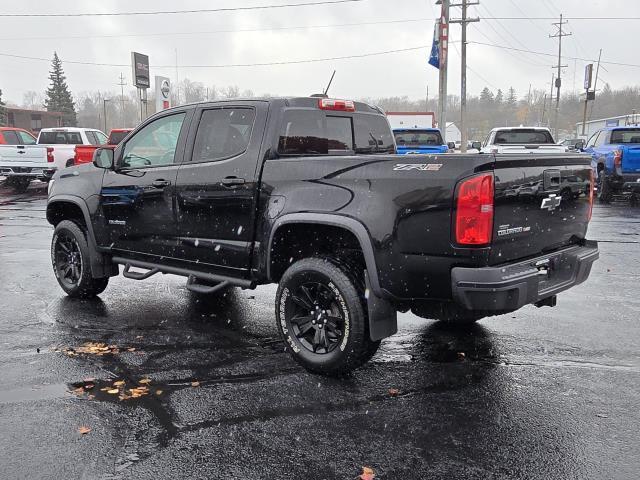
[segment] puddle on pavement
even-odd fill
[[[65,384],[49,384],[51,385],[46,385],[27,387],[9,390],[0,391],[0,404],[20,403],[24,402],[46,400],[64,397],[68,392],[68,386]]]

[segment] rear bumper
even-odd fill
[[[53,176],[57,169],[54,167],[26,167],[4,166],[0,166],[0,176],[11,177],[27,177],[37,179],[49,179]]]
[[[494,311],[513,311],[525,305],[535,303],[568,289],[585,281],[589,276],[592,265],[599,257],[597,241],[585,241],[584,245],[571,247],[549,254],[525,261],[497,267],[472,268],[456,267],[452,269],[452,289],[454,301],[469,310]]]
[[[640,174],[630,174],[616,174],[608,177],[608,184],[616,193],[625,194],[623,193],[632,194],[640,194]]]

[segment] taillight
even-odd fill
[[[54,151],[53,147],[46,147],[47,157],[47,162],[49,163],[53,163],[54,161],[53,151]]]
[[[342,100],[323,98],[318,99],[318,107],[323,110],[344,111],[351,112],[355,112],[355,105],[353,101],[349,100]]]
[[[595,175],[593,171],[594,170],[590,170],[590,178],[589,199],[589,208],[588,221],[590,221],[592,217],[594,199],[595,179]]]
[[[617,169],[621,168],[622,162],[622,154],[623,154],[622,150],[616,150],[612,153],[614,154],[613,160],[614,158],[614,167]]]
[[[491,243],[494,207],[494,175],[490,173],[472,177],[463,181],[458,184],[456,194],[457,199],[455,221],[455,235],[456,243],[462,245],[485,245]]]

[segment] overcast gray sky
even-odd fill
[[[164,0],[144,1],[104,0],[97,2],[74,0],[8,2],[0,1],[0,54],[50,58],[55,49],[62,60],[129,64],[132,49],[150,55],[151,75],[165,75],[175,79],[175,67],[159,69],[158,65],[175,65],[177,49],[179,77],[218,86],[235,85],[258,94],[305,95],[320,91],[334,69],[338,70],[330,94],[347,98],[394,96],[425,97],[427,84],[431,97],[437,93],[438,71],[426,63],[430,47],[384,55],[313,63],[253,67],[189,68],[184,65],[255,63],[313,59],[431,46],[434,18],[439,10],[432,0],[365,0],[355,3],[267,10],[148,16],[30,18],[2,17],[8,13],[58,13],[146,11],[230,7],[304,2],[309,0]],[[640,27],[640,0],[481,0],[481,6],[470,8],[470,14],[482,20],[469,27],[468,40],[552,54],[557,53],[557,40],[547,36],[555,31],[550,19],[495,20],[489,17],[554,17],[562,13],[567,17],[637,17],[633,20],[570,20],[567,28],[573,35],[564,39],[564,90],[581,89],[585,61],[567,57],[596,58],[601,47],[604,61],[640,64],[634,38]],[[521,96],[530,86],[548,89],[555,58],[469,43],[468,92],[476,94],[484,87],[508,89],[512,85]],[[0,56],[0,85],[5,99],[20,103],[25,90],[45,91],[49,62]],[[89,90],[116,91],[120,71],[131,84],[131,68],[64,64],[68,83],[74,94]],[[614,88],[637,84],[640,68],[604,64],[600,76]],[[459,93],[460,75],[459,39],[460,26],[451,25],[449,93]],[[337,26],[337,24],[396,22],[365,25]],[[459,15],[459,9],[452,9],[452,17]],[[223,30],[235,32],[202,33]]]

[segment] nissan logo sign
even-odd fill
[[[169,81],[165,79],[165,80],[162,81],[161,86],[161,91],[162,95],[165,99],[169,99],[170,89]]]

